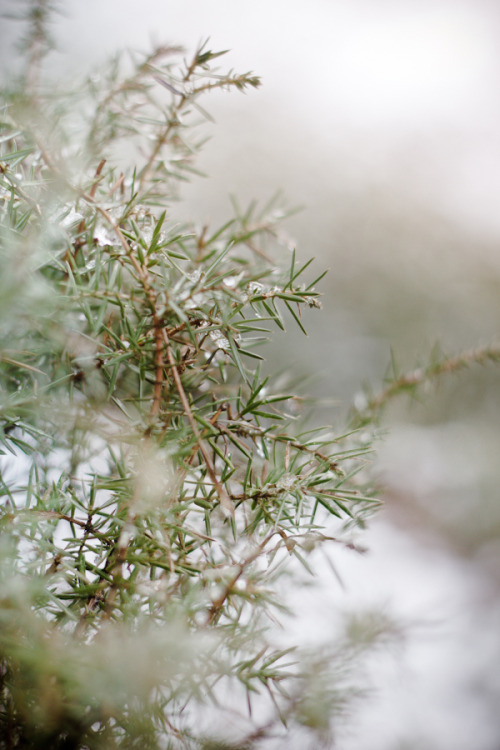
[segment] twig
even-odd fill
[[[308,453],[319,461],[328,464],[329,470],[341,473],[342,471],[336,461],[332,461],[330,457],[316,449],[294,440],[285,435],[277,435],[265,429],[263,429],[254,424],[251,424],[244,421],[240,422],[228,422],[227,427],[228,431],[233,430],[234,432],[242,434],[252,438],[256,436],[267,438],[272,441],[284,443],[301,451]]]
[[[457,372],[474,364],[484,364],[489,361],[494,362],[500,362],[500,345],[491,345],[463,352],[455,357],[448,357],[437,363],[432,363],[425,368],[419,368],[401,375],[396,378],[383,390],[376,396],[370,399],[362,409],[356,411],[352,420],[354,426],[362,426],[375,417],[387,404],[390,400],[404,392],[414,389],[428,382],[435,380],[443,374]]]
[[[218,479],[212,460],[204,442],[200,434],[184,389],[182,383],[177,364],[174,357],[166,329],[163,329],[163,334],[166,346],[167,355],[178,394],[195,438],[206,465],[208,474],[215,487],[222,507],[232,516],[234,516],[234,507],[227,492]]]
[[[127,256],[130,260],[141,282],[151,307],[153,321],[155,356],[155,381],[153,395],[153,401],[150,413],[150,418],[156,416],[160,408],[164,381],[165,377],[164,372],[163,349],[163,336],[162,332],[163,326],[156,309],[156,298],[153,290],[149,282],[149,278],[147,272],[135,257],[129,244],[123,233],[118,225],[107,211],[98,204],[91,195],[83,193],[81,198],[93,204],[98,212],[103,216],[110,225],[117,236]]]
[[[273,529],[258,546],[256,550],[247,558],[237,566],[237,571],[227,584],[219,597],[215,600],[210,608],[206,624],[211,626],[218,619],[222,611],[223,606],[233,590],[235,585],[247,567],[261,555],[271,538],[278,532]]]

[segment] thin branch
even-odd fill
[[[127,256],[130,260],[140,280],[151,307],[153,321],[155,356],[155,380],[153,396],[153,401],[150,413],[151,419],[157,415],[160,408],[165,377],[164,371],[162,322],[157,314],[155,294],[150,284],[148,275],[146,269],[139,263],[121,229],[108,212],[97,203],[92,196],[84,193],[82,195],[83,199],[94,205],[96,209],[106,220],[110,225],[117,236]]]
[[[270,540],[278,531],[273,529],[258,546],[252,554],[237,566],[237,570],[225,587],[221,594],[212,604],[210,608],[207,620],[205,625],[214,625],[219,618],[222,612],[222,608],[234,589],[237,582],[248,566],[258,558],[262,553]]]
[[[353,426],[360,427],[375,419],[391,400],[405,392],[412,391],[420,386],[435,380],[444,374],[457,372],[469,367],[474,364],[484,364],[488,362],[500,362],[500,345],[495,344],[475,349],[466,351],[454,357],[448,357],[438,362],[432,363],[425,368],[419,368],[401,375],[396,378],[383,390],[377,395],[368,400],[366,404],[362,409],[356,410],[352,419]]]
[[[295,448],[300,451],[308,453],[321,463],[326,463],[331,471],[337,472],[341,474],[342,470],[337,461],[332,461],[331,457],[316,449],[293,439],[289,436],[285,435],[277,435],[266,429],[262,428],[255,424],[248,423],[244,421],[227,422],[227,430],[242,434],[252,438],[257,436],[269,439],[275,442],[280,442]]]
[[[166,329],[163,329],[163,334],[166,346],[167,355],[178,394],[190,425],[194,436],[206,465],[208,474],[216,489],[222,508],[233,517],[234,515],[234,507],[226,490],[220,482],[218,477],[210,455],[200,434],[184,389],[182,383],[178,367],[173,354]]]

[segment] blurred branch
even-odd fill
[[[408,394],[414,396],[419,388],[438,379],[443,375],[455,373],[477,364],[483,365],[489,362],[500,363],[500,345],[494,344],[487,346],[465,351],[455,356],[432,361],[426,368],[418,368],[410,372],[397,375],[380,393],[374,396],[362,394],[355,399],[361,404],[352,408],[350,420],[351,426],[355,429],[379,420],[385,408],[394,398]]]

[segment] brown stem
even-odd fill
[[[354,418],[354,424],[364,424],[371,416],[375,415],[394,397],[403,391],[417,387],[433,380],[444,374],[459,371],[473,364],[483,364],[488,361],[495,362],[500,361],[500,345],[491,345],[463,352],[455,357],[446,358],[425,368],[420,368],[408,373],[404,373],[395,379],[383,390],[376,396],[370,399],[364,408]]]
[[[149,175],[161,150],[167,141],[172,131],[178,122],[177,116],[182,110],[184,106],[189,100],[192,95],[184,93],[182,93],[177,103],[173,105],[172,112],[168,123],[158,137],[148,160],[139,173],[139,184],[141,191]],[[198,63],[198,53],[196,53],[187,69],[183,79],[183,83],[187,83],[193,74]]]
[[[214,465],[205,443],[200,434],[184,389],[182,383],[178,367],[173,354],[166,329],[163,329],[163,334],[166,346],[167,358],[170,365],[173,377],[177,391],[199,449],[205,463],[209,476],[215,487],[219,498],[220,503],[224,510],[232,516],[234,516],[234,507],[227,492],[218,479]]]
[[[286,436],[276,435],[269,431],[260,428],[254,424],[243,422],[228,423],[227,427],[228,431],[232,431],[254,438],[255,436],[264,437],[275,442],[280,442],[307,453],[319,461],[327,463],[331,471],[342,473],[337,461],[332,461],[330,457],[315,448],[308,446],[297,441],[291,440]]]
[[[116,234],[127,256],[130,260],[137,274],[145,292],[151,307],[152,312],[155,347],[155,381],[152,406],[150,412],[150,418],[156,416],[160,409],[164,379],[165,381],[163,354],[163,325],[156,311],[156,298],[153,290],[149,282],[147,271],[139,262],[132,252],[129,244],[123,233],[118,225],[107,211],[96,203],[94,199],[91,195],[83,194],[83,198],[94,205],[96,209],[106,220],[110,225]]]
[[[95,180],[93,184],[89,193],[90,197],[94,199],[97,188],[98,183],[98,179],[106,162],[106,158],[102,158],[99,163],[95,173]]]
[[[270,540],[276,532],[274,529],[258,546],[256,550],[247,558],[237,566],[237,571],[227,584],[219,597],[215,600],[210,608],[207,620],[205,625],[212,625],[219,619],[223,606],[233,590],[235,585],[248,566],[261,555]]]

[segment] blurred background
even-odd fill
[[[217,93],[202,102],[216,120],[198,166],[209,176],[186,186],[179,209],[180,217],[217,224],[231,216],[230,193],[243,206],[255,197],[264,203],[279,189],[287,206],[303,208],[283,224],[304,260],[316,255],[315,270],[332,269],[322,282],[323,312],[311,311],[306,322],[308,339],[293,332],[277,337],[269,351],[271,365],[286,366],[299,377],[314,376],[306,390],[332,402],[331,422],[340,424],[348,406],[363,384],[382,385],[392,354],[403,371],[428,362],[434,345],[449,353],[497,341],[500,306],[500,6],[496,0],[220,0],[64,0],[53,31],[58,50],[47,63],[54,73],[81,74],[123,46],[146,52],[155,42],[182,44],[190,54],[200,41],[209,37],[211,50],[230,49],[220,66],[261,75],[263,87],[244,96]],[[400,400],[388,411],[387,432],[375,463],[386,506],[360,540],[370,551],[364,557],[338,552],[335,561],[344,584],[320,575],[299,628],[304,637],[327,638],[338,613],[379,607],[403,623],[407,632],[403,649],[376,662],[367,678],[373,694],[357,706],[354,725],[339,740],[340,750],[471,750],[498,750],[500,743],[500,458],[500,371],[492,365],[467,370],[442,381],[419,401]],[[3,17],[0,23],[0,62],[4,79],[12,68],[12,51],[21,26]],[[18,9],[22,3],[0,0],[2,14]]]

